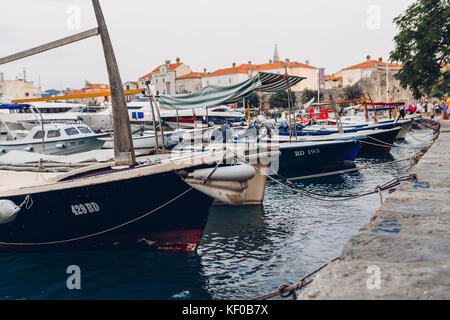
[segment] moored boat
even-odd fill
[[[168,155],[149,156],[139,161],[142,165],[130,167],[116,166],[110,161],[79,168],[63,173],[45,172],[45,165],[41,167],[41,172],[32,172],[0,171],[0,175],[11,179],[16,175],[21,176],[21,184],[17,185],[13,183],[0,187],[0,249],[9,250],[40,250],[60,248],[74,248],[124,246],[143,246],[148,248],[164,250],[195,250],[205,226],[213,198],[191,187],[185,180],[188,176],[195,175],[195,171],[212,166],[205,164],[225,159],[224,153],[216,152],[207,156],[203,154],[187,158],[172,157]],[[244,178],[232,177],[236,180],[243,181],[251,178],[247,173]]]
[[[283,173],[294,173],[332,170],[352,163],[358,153],[362,143],[354,139],[348,141],[329,141],[307,142],[291,142],[281,143],[279,147],[281,154],[279,160],[279,171]]]
[[[15,140],[5,141],[0,141],[0,154],[8,152],[12,150],[18,150],[57,155],[66,155],[98,149],[103,145],[104,141],[98,139],[107,136],[107,134],[99,134],[92,132],[88,126],[78,123],[52,123],[34,127],[24,138]]]

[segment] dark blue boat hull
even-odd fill
[[[356,157],[362,144],[357,141],[346,141],[346,142],[323,144],[319,144],[312,146],[303,146],[295,144],[283,143],[280,145],[279,172],[285,174],[321,172],[336,169],[352,163]]]
[[[23,207],[14,221],[0,225],[0,249],[11,250],[35,250],[122,246],[142,246],[153,249],[166,250],[194,250],[202,235],[213,199],[189,187],[174,171],[87,186],[31,194],[32,204],[28,210]],[[26,194],[3,198],[19,204],[25,199]],[[146,213],[151,213],[141,219]]]

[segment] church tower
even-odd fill
[[[277,48],[277,44],[275,44],[275,48],[274,52],[273,61],[275,63],[280,61],[280,60]]]

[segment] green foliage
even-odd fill
[[[247,108],[247,103],[253,108],[259,108],[260,104],[260,99],[258,95],[254,92],[247,97],[245,99],[246,106],[243,107]],[[240,107],[242,107],[242,101],[238,103],[239,108]]]
[[[315,98],[316,99],[315,101],[317,102],[317,90],[304,89],[303,92],[303,103],[307,103],[308,102],[313,98]],[[323,92],[321,92],[319,93],[320,99],[322,102],[323,100]]]
[[[449,69],[441,72],[441,68],[450,62],[449,57],[450,51],[450,0],[417,0],[402,14],[397,17],[393,20],[399,30],[398,34],[394,37],[395,44],[395,48],[390,54],[390,60],[402,63],[404,67],[394,76],[399,80],[402,87],[411,89],[415,98],[419,98],[425,95],[430,95],[433,90],[439,90],[449,86]]]
[[[273,94],[269,97],[269,107],[273,109],[288,108],[288,96],[286,91],[280,91]],[[296,101],[296,97],[292,92],[291,96],[290,94],[291,104],[294,105]]]
[[[358,84],[355,84],[351,86],[347,86],[343,89],[344,99],[345,100],[359,99],[364,98],[364,94],[362,89],[361,88]]]
[[[439,98],[443,96],[450,96],[450,73],[447,69],[447,72],[443,71],[441,76],[437,82],[433,87],[429,95],[432,97],[437,97]]]

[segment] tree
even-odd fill
[[[276,109],[283,108],[288,108],[288,96],[286,91],[280,91],[273,94],[269,97],[269,104],[270,108]],[[296,97],[293,93],[290,96],[292,106],[293,105],[295,105],[296,101]]]
[[[245,103],[250,105],[250,107],[257,108],[259,108],[260,104],[260,99],[258,95],[254,92],[252,92],[249,96],[245,98]],[[241,100],[238,104],[239,107],[242,107],[242,102]],[[247,105],[243,107],[247,109]]]
[[[347,86],[343,89],[344,99],[346,100],[350,100],[363,98],[363,91],[359,85],[357,84],[355,84],[351,86]]]
[[[307,103],[308,102],[313,98],[315,98],[316,99],[315,101],[317,102],[317,90],[304,89],[303,92],[303,103]],[[323,101],[323,92],[320,92],[319,95],[320,100]]]
[[[403,68],[394,76],[399,80],[402,87],[411,89],[416,99],[426,95],[430,95],[433,89],[440,84],[442,88],[449,87],[449,69],[440,70],[449,63],[450,47],[450,0],[417,0],[402,14],[397,17],[393,20],[399,30],[398,34],[394,37],[395,46],[394,50],[390,53],[390,60],[403,64]]]

